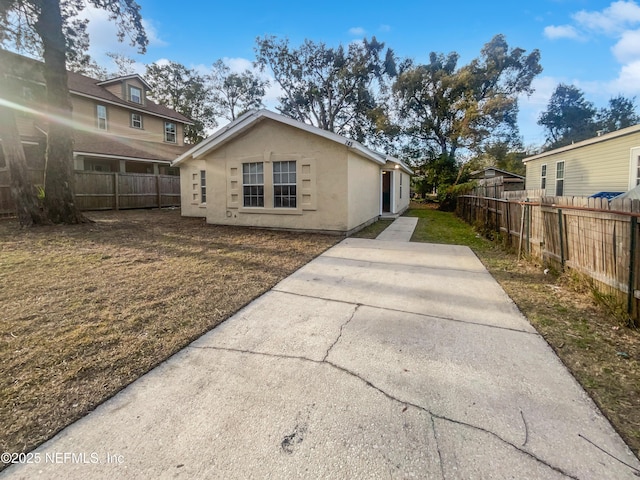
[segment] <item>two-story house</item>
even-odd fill
[[[102,81],[68,71],[68,83],[73,111],[74,141],[74,164],[76,170],[130,173],[173,174],[178,175],[178,170],[170,167],[170,162],[186,151],[190,146],[184,144],[184,126],[192,124],[191,120],[173,110],[158,104],[148,98],[150,87],[141,76],[135,74]],[[29,165],[33,168],[41,167],[44,152],[48,120],[42,109],[45,88],[42,63],[10,52],[0,50],[0,59],[5,74],[22,87],[9,92],[0,92],[0,97],[14,97],[5,99],[27,107],[23,109],[16,109],[16,119]],[[0,169],[4,162],[0,158]]]

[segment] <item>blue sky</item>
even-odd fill
[[[171,59],[190,67],[205,69],[218,59],[224,59],[234,69],[246,68],[254,58],[255,38],[266,35],[288,37],[294,46],[307,38],[333,46],[372,36],[383,42],[400,56],[424,62],[431,51],[446,53],[456,51],[461,55],[460,66],[478,56],[482,46],[498,33],[504,34],[510,46],[523,48],[528,52],[539,48],[544,72],[533,82],[537,92],[520,100],[520,130],[527,145],[541,145],[544,140],[544,131],[535,122],[558,82],[572,83],[584,91],[587,99],[603,107],[610,97],[619,94],[640,97],[640,5],[639,1],[539,0],[476,2],[382,1],[355,2],[328,0],[321,2],[262,1],[224,2],[207,1],[171,2],[164,0],[138,0],[151,42],[146,55],[135,55],[134,50],[116,41],[115,31],[102,12],[86,11],[90,19],[91,53],[103,66],[110,66],[104,53],[114,51],[130,55],[142,64]],[[268,92],[267,105],[274,108],[278,89],[274,87]]]

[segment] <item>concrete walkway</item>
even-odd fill
[[[398,217],[382,232],[376,237],[376,240],[390,241],[409,242],[417,224],[418,218],[416,217]]]
[[[593,403],[468,247],[357,239],[346,239],[280,283],[276,287],[36,450],[40,463],[11,466],[0,475],[4,479],[64,478],[69,479],[255,478],[360,479],[392,478],[449,479],[635,479],[634,471],[611,455],[638,469],[640,464]]]

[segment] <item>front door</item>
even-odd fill
[[[383,171],[382,174],[382,211],[383,213],[387,212],[391,212],[391,172]]]

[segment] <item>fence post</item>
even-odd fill
[[[524,210],[525,216],[527,223],[527,253],[531,255],[531,205],[529,205],[529,200],[527,197],[527,203]]]
[[[562,209],[559,208],[558,211],[559,236],[560,238],[560,248],[561,266],[563,271],[564,271],[565,261],[564,249],[564,245],[563,222],[563,216]]]
[[[114,175],[114,208],[117,212],[119,209],[119,176],[118,172],[115,172]]]
[[[157,200],[157,204],[159,209],[162,208],[161,201],[161,187],[160,176],[158,175],[156,175],[156,180]]]
[[[629,272],[628,295],[628,300],[627,311],[631,318],[633,315],[633,302],[635,294],[635,278],[636,244],[636,233],[638,221],[637,217],[631,215],[630,222],[630,229],[631,233],[630,240]]]
[[[507,244],[510,248],[511,244],[510,231],[510,200],[507,201],[507,202],[503,204],[505,207],[505,214],[507,234]]]

